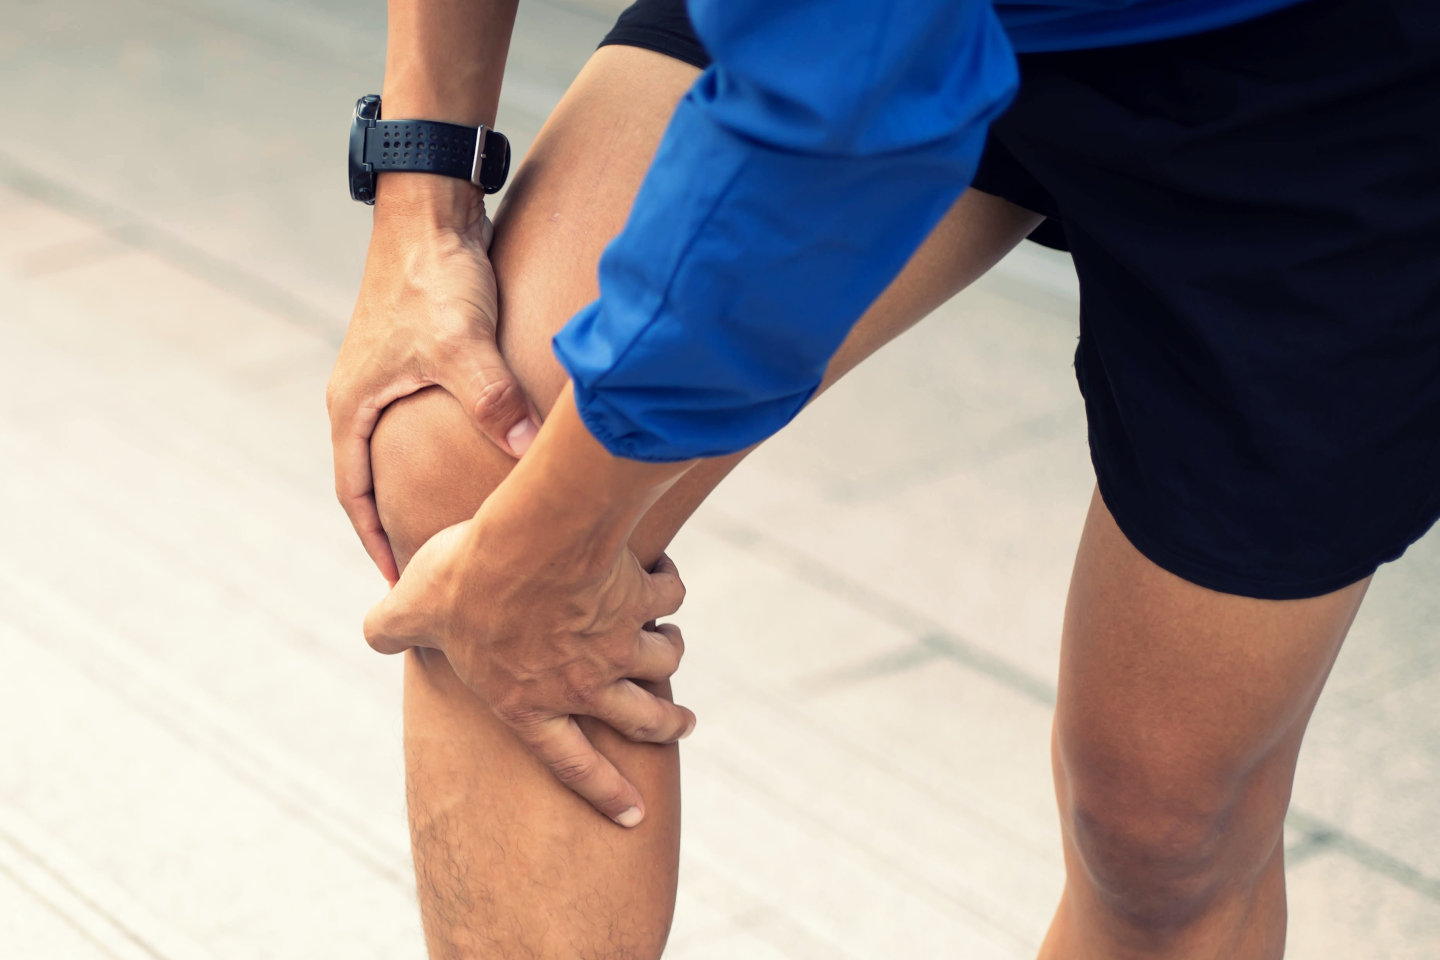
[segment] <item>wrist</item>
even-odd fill
[[[619,501],[604,504],[588,497],[574,497],[572,486],[551,476],[535,473],[517,478],[514,473],[492,493],[476,514],[476,526],[491,556],[505,557],[507,565],[523,566],[537,572],[553,570],[578,579],[598,578],[611,568],[617,555],[627,546],[631,533],[644,507]]]
[[[649,464],[613,456],[589,433],[580,416],[568,384],[557,400],[533,445],[475,515],[491,533],[487,537],[488,549],[499,549],[538,570],[547,564],[567,564],[581,574],[609,571],[617,554],[624,550],[637,523],[654,502],[690,467],[690,463]]]
[[[483,191],[468,181],[424,172],[388,171],[376,175],[375,223],[377,227],[399,224],[452,229],[461,232],[480,228],[485,212]]]

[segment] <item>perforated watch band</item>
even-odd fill
[[[494,193],[505,183],[509,164],[509,143],[502,134],[483,126],[476,128],[435,121],[417,120],[378,120],[366,131],[363,159],[377,173],[389,171],[412,171],[433,173],[469,180],[488,193]]]

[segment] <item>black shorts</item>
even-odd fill
[[[993,126],[974,186],[1048,216],[1036,239],[1070,249],[1081,285],[1080,338],[1074,365],[1087,412],[1092,460],[1105,503],[1132,544],[1158,565],[1194,583],[1229,593],[1279,599],[1320,595],[1365,577],[1421,536],[1440,515],[1440,5],[1433,0],[1309,0],[1245,23],[1188,37],[1127,46],[1020,56],[1021,88],[1012,107]],[[605,42],[647,47],[704,68],[707,60],[678,0],[644,0],[625,11]]]

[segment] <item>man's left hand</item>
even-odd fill
[[[485,507],[475,518],[440,531],[417,552],[391,592],[367,616],[364,629],[368,643],[381,653],[396,653],[415,646],[442,650],[459,677],[564,784],[620,825],[633,827],[645,814],[640,792],[593,746],[572,717],[593,716],[633,740],[667,744],[688,734],[696,722],[692,712],[653,694],[634,681],[662,681],[676,672],[684,648],[678,627],[653,623],[676,612],[685,593],[675,567],[666,556],[647,572],[627,547],[598,563],[544,549],[535,538],[502,533],[489,523]]]

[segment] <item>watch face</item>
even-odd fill
[[[369,130],[374,128],[375,121],[379,118],[381,101],[379,95],[367,95],[357,100],[350,132],[348,161],[348,177],[352,199],[371,204],[375,202],[375,177],[372,166],[364,162],[365,141]]]

